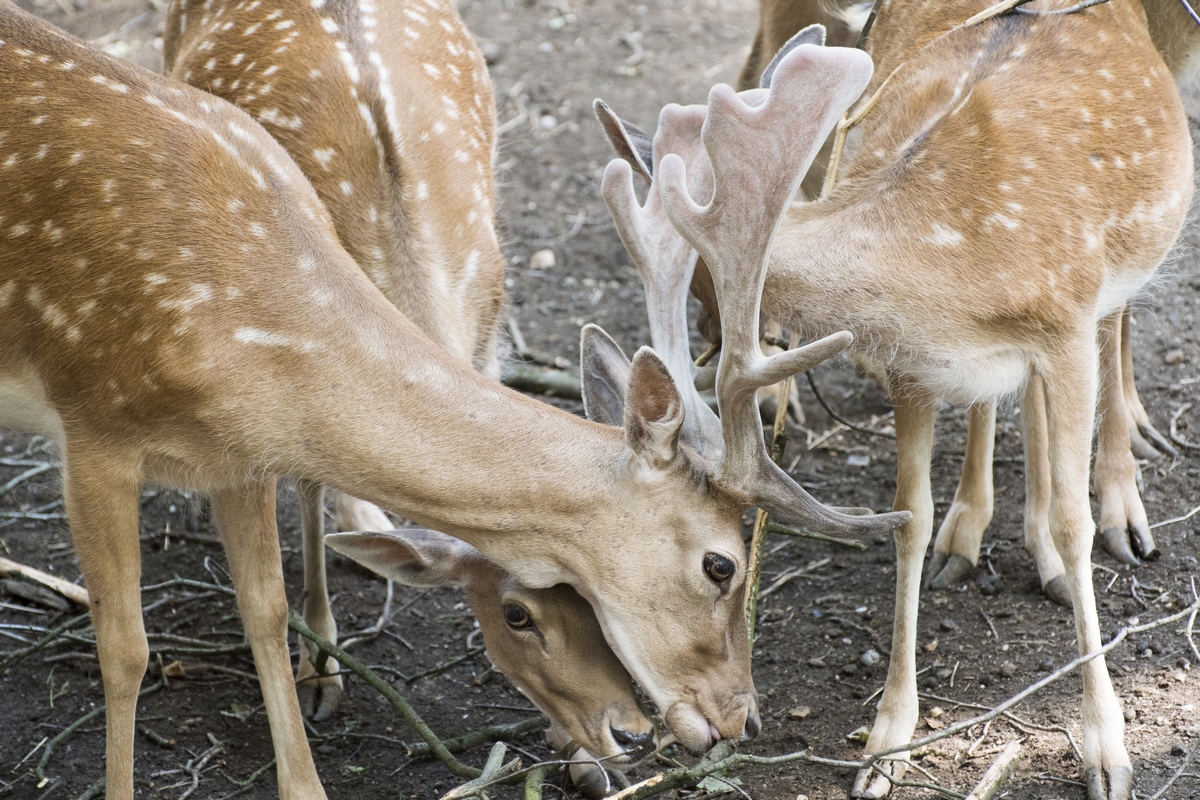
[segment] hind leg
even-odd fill
[[[1155,459],[1165,454],[1174,458],[1178,456],[1178,451],[1151,423],[1136,388],[1133,362],[1131,330],[1131,310],[1128,303],[1123,310],[1121,317],[1120,336],[1120,360],[1122,393],[1127,414],[1127,422],[1133,453],[1137,458]]]
[[[996,419],[995,402],[971,404],[968,410],[968,430],[963,469],[953,502],[938,532],[928,570],[927,587],[940,590],[952,587],[969,578],[978,562],[983,534],[992,518],[994,497],[993,480],[993,459]]]
[[[326,578],[324,535],[324,490],[321,484],[305,480],[298,480],[297,490],[300,497],[304,582],[303,616],[306,624],[316,633],[330,642],[338,642],[337,625],[330,608]],[[299,662],[296,675],[299,704],[304,715],[320,721],[329,718],[339,705],[343,689],[342,676],[317,677],[307,640],[301,637]],[[339,670],[337,662],[331,659],[326,664],[327,671],[335,673]]]
[[[1049,598],[1066,607],[1071,608],[1071,599],[1063,564],[1050,534],[1051,479],[1044,382],[1040,375],[1031,374],[1026,385],[1022,403],[1023,436],[1026,476],[1025,533],[1025,547],[1035,561],[1043,591]]]
[[[1129,415],[1125,402],[1121,352],[1123,313],[1117,312],[1102,320],[1099,327],[1100,375],[1098,442],[1094,483],[1100,506],[1100,535],[1102,547],[1123,563],[1137,564],[1140,558],[1152,558],[1158,554],[1138,489],[1138,471],[1131,449],[1128,423]]]

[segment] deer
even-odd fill
[[[1122,563],[1134,565],[1159,555],[1140,495],[1140,478],[1133,458],[1148,459],[1179,455],[1173,445],[1152,424],[1138,394],[1134,379],[1130,308],[1125,308],[1119,322],[1111,319],[1104,324],[1099,345],[1103,380],[1098,409],[1099,447],[1096,457],[1095,488],[1101,505],[1100,540],[1105,550]],[[978,563],[984,532],[990,523],[994,505],[992,470],[996,421],[996,405],[986,402],[968,407],[968,430],[961,480],[937,534],[925,581],[926,588],[947,589],[970,577]],[[867,20],[861,3],[846,9],[808,0],[759,0],[760,26],[739,80],[739,90],[754,88],[767,65],[764,53],[773,53],[809,24],[826,24],[830,45],[853,45]],[[1060,605],[1071,606],[1061,562],[1049,537],[1049,501],[1044,460],[1026,464],[1025,546],[1034,559],[1044,593]],[[1186,8],[1177,0],[1143,0],[1151,39],[1180,86],[1189,85],[1200,73],[1200,26],[1189,20]],[[812,197],[823,181],[828,153],[824,151],[801,186]],[[719,324],[707,308],[701,330],[719,339]],[[702,269],[697,280],[699,298],[709,298]],[[1033,430],[1042,430],[1042,422],[1034,419]]]
[[[778,61],[768,88],[737,95],[729,86],[714,86],[706,108],[663,108],[660,130],[696,114],[705,119],[658,160],[648,197],[656,194],[671,225],[709,267],[718,298],[732,292],[715,263],[741,258],[749,240],[772,237],[761,310],[809,337],[845,328],[855,336],[849,352],[885,385],[896,410],[897,488],[893,509],[912,511],[913,519],[896,531],[897,562],[896,608],[888,675],[866,751],[892,754],[855,777],[852,796],[879,798],[903,772],[918,713],[915,673],[916,616],[923,556],[933,534],[929,473],[937,399],[974,404],[1021,392],[1027,463],[1045,463],[1050,539],[1064,566],[1080,654],[1096,654],[1101,644],[1090,565],[1093,527],[1088,497],[1091,434],[1098,392],[1098,334],[1120,323],[1121,310],[1167,257],[1180,231],[1192,197],[1191,144],[1178,92],[1147,31],[1141,5],[1114,0],[1079,13],[1059,14],[1041,6],[976,25],[961,25],[988,4],[881,5],[865,51],[800,44]],[[1083,772],[1091,800],[1131,798],[1133,772],[1123,741],[1123,716],[1101,654],[1083,669]],[[855,69],[869,98],[891,77],[860,125],[845,174],[824,200],[790,202],[832,126],[818,125],[826,81]],[[619,157],[606,167],[604,195],[635,206],[630,162]],[[997,185],[1001,202],[976,187]],[[620,231],[628,214],[613,213]]]
[[[177,0],[169,6],[164,34],[164,73],[227,100],[255,117],[301,168],[332,218],[339,240],[377,287],[431,338],[443,343],[449,357],[497,378],[496,318],[503,289],[503,262],[493,224],[494,97],[482,55],[451,4],[435,2],[386,4],[369,14],[357,4],[330,1],[319,9],[298,6],[285,16],[281,9],[245,3]],[[334,548],[354,558],[360,541],[372,545],[358,561],[405,585],[461,585],[479,622],[492,660],[551,720],[551,738],[582,743],[572,773],[578,785],[595,795],[607,788],[602,771],[586,766],[589,758],[615,759],[653,747],[653,726],[641,711],[627,673],[605,643],[590,606],[569,586],[534,591],[523,586],[469,545],[433,531],[396,530],[377,506],[334,490],[335,520],[341,530],[380,532],[340,535]],[[336,643],[338,630],[329,605],[323,547],[323,486],[304,481],[299,487],[305,580],[304,615],[308,627]],[[320,720],[332,714],[342,693],[341,675],[317,676],[302,638],[297,677],[302,713]],[[417,110],[448,101],[471,111],[443,136],[429,137],[430,122]],[[369,52],[377,39],[374,55],[387,68],[366,79],[343,66],[341,51]],[[466,143],[487,160],[459,160],[452,154]],[[413,38],[414,15],[435,23]],[[388,562],[370,561],[386,543]],[[388,114],[389,104],[404,110]]]
[[[164,74],[226,99],[254,117],[281,144],[304,173],[332,217],[340,242],[384,295],[454,358],[498,380],[497,324],[504,293],[504,264],[494,226],[495,102],[484,58],[449,0],[436,0],[362,5],[341,0],[289,8],[227,0],[174,0],[168,8],[163,40]],[[324,494],[322,485],[299,485],[305,584],[303,616],[313,631],[336,643],[338,630],[329,605],[323,561]],[[315,676],[306,640],[301,639],[297,684],[304,714],[322,721],[335,711],[343,688],[340,675]],[[395,527],[377,506],[333,490],[334,526],[341,531],[387,531]],[[443,108],[444,116],[430,120],[428,109]]]
[[[607,643],[589,603],[566,584],[535,590],[528,589],[466,542],[432,530],[403,528],[384,532],[350,532],[329,534],[325,541],[333,549],[385,577],[410,587],[460,586],[477,619],[488,654],[496,667],[552,721],[546,737],[559,748],[574,740],[581,745],[572,758],[569,772],[575,785],[589,797],[602,797],[611,787],[602,765],[627,764],[632,757],[648,755],[655,748],[655,730],[638,701],[630,677]]]
[[[424,526],[464,540],[531,590],[567,583],[588,601],[613,652],[659,708],[676,740],[692,750],[760,731],[743,606],[747,560],[739,522],[744,509],[759,505],[789,523],[839,535],[880,535],[912,522],[907,510],[860,517],[820,504],[769,460],[757,421],[753,392],[844,350],[852,335],[841,332],[775,357],[727,358],[718,375],[724,451],[716,463],[703,462],[678,438],[684,415],[680,390],[652,348],[638,349],[631,362],[621,428],[590,422],[508,389],[446,355],[376,287],[338,241],[332,218],[287,152],[249,115],[217,97],[112,58],[7,3],[0,4],[0,172],[23,191],[0,196],[0,425],[56,439],[63,454],[64,498],[94,624],[106,705],[106,787],[112,800],[132,798],[134,717],[148,652],[139,596],[138,492],[145,482],[205,492],[211,501],[258,673],[284,798],[324,798],[307,743],[287,649],[287,608],[274,512],[276,475],[332,486]],[[722,298],[727,337],[735,320],[757,319],[762,284],[743,279],[741,295]],[[840,79],[827,117],[836,119],[862,90]]]

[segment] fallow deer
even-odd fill
[[[933,530],[929,475],[936,399],[978,403],[1023,389],[1028,421],[1046,419],[1044,436],[1027,430],[1025,439],[1048,463],[1050,537],[1065,567],[1081,654],[1095,653],[1101,643],[1089,560],[1093,531],[1088,500],[1088,465],[1097,391],[1097,334],[1102,320],[1119,320],[1119,311],[1167,256],[1182,226],[1192,195],[1191,145],[1178,93],[1147,32],[1143,9],[1131,0],[1115,0],[1080,13],[1059,15],[1040,4],[977,26],[960,26],[988,3],[881,4],[866,53],[845,49],[835,57],[812,45],[800,45],[778,65],[771,87],[737,96],[727,85],[712,89],[702,135],[662,158],[652,183],[672,224],[708,264],[719,298],[734,290],[720,277],[722,260],[741,260],[750,240],[774,237],[762,309],[811,336],[846,327],[856,335],[853,352],[887,386],[896,409],[898,473],[895,508],[911,510],[915,518],[897,532],[897,604],[888,677],[867,751],[901,747],[911,739],[918,713],[915,673],[916,612],[923,556]],[[839,77],[853,67],[870,76],[872,57],[878,66],[872,89],[892,74],[891,83],[861,124],[846,173],[826,199],[787,205],[830,127],[815,125],[825,107],[812,98],[827,82],[834,57]],[[1123,743],[1123,717],[1101,656],[1083,666],[1084,771],[1090,797],[1129,800],[1133,770]],[[882,797],[906,766],[899,756],[856,776],[854,796]],[[606,172],[606,194],[634,203],[628,164],[617,159]],[[708,206],[699,207],[686,182],[715,186]],[[659,128],[697,111],[666,107]],[[712,170],[707,182],[691,172]]]
[[[498,379],[497,316],[503,297],[504,266],[494,226],[495,106],[484,58],[449,0],[406,0],[379,4],[331,0],[318,4],[283,5],[232,0],[173,0],[168,9],[163,45],[165,74],[224,98],[256,118],[288,152],[312,184],[333,220],[340,242],[377,287],[430,338],[443,344],[448,356]],[[326,592],[323,547],[323,486],[300,486],[302,538],[305,564],[304,618],[313,631],[336,643],[337,631]],[[320,720],[332,714],[340,698],[342,678],[315,676],[302,639],[298,674],[303,712]],[[333,491],[334,523],[342,531],[386,531],[394,527],[380,508],[341,492]]]
[[[1099,440],[1095,484],[1101,507],[1101,543],[1115,558],[1132,565],[1158,554],[1138,489],[1137,471],[1129,452],[1143,459],[1175,454],[1174,448],[1153,426],[1141,402],[1134,383],[1130,315],[1127,307],[1120,320],[1105,321],[1099,343],[1103,384],[1099,398]],[[993,513],[992,459],[996,420],[995,403],[983,402],[968,408],[968,430],[961,481],[936,537],[925,584],[934,588],[947,588],[967,578],[978,563],[983,535]],[[804,0],[759,0],[759,30],[739,80],[739,90],[757,86],[766,64],[764,53],[772,53],[808,24],[829,26],[829,44],[853,44],[866,20],[862,3],[850,6]],[[1200,79],[1200,26],[1189,20],[1186,8],[1177,0],[1143,0],[1152,40],[1182,89]],[[1071,605],[1062,566],[1049,536],[1049,498],[1042,458],[1026,464],[1025,540],[1028,551],[1033,555],[1044,592],[1061,605]],[[824,177],[824,150],[807,176],[804,186],[819,186]],[[720,328],[706,309],[703,330],[716,331]],[[707,298],[702,268],[697,281],[699,296]],[[1041,430],[1045,423],[1033,419],[1031,431]]]
[[[339,244],[330,215],[289,155],[249,115],[218,98],[114,59],[4,2],[0,4],[0,174],[11,190],[0,198],[0,424],[53,437],[61,445],[67,514],[91,603],[106,700],[107,793],[112,799],[132,798],[134,709],[148,654],[139,598],[138,491],[146,480],[208,492],[227,553],[272,732],[282,797],[324,797],[307,745],[286,648],[286,603],[274,515],[276,473],[330,485],[468,542],[530,589],[569,583],[589,602],[613,651],[659,707],[678,740],[694,750],[760,729],[743,614],[745,552],[739,525],[742,509],[755,504],[795,523],[835,533],[879,534],[911,520],[908,511],[863,518],[840,513],[816,502],[768,460],[753,406],[754,390],[825,359],[847,344],[845,333],[772,358],[726,358],[718,388],[726,414],[721,461],[704,463],[678,441],[684,413],[679,391],[658,356],[645,347],[632,358],[622,431],[581,419],[506,389],[450,358],[383,295]],[[727,335],[746,320],[757,340],[758,294],[721,296]],[[825,88],[836,98],[825,116],[833,120],[862,92],[857,75],[834,74]]]
[[[336,533],[325,538],[329,546],[386,577],[409,586],[460,586],[478,621],[487,651],[494,664],[551,720],[550,740],[561,746],[573,739],[581,745],[570,771],[574,784],[590,796],[602,796],[610,786],[600,764],[619,765],[635,754],[648,755],[654,748],[654,726],[641,709],[627,672],[609,648],[588,602],[566,584],[538,590],[528,590],[466,542],[432,531],[410,528],[380,533]]]

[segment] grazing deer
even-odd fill
[[[164,33],[164,73],[225,99],[255,117],[292,156],[331,215],[340,242],[384,295],[457,361],[498,379],[497,315],[503,296],[503,261],[494,228],[495,107],[492,87],[482,55],[449,0],[409,0],[377,4],[337,0],[291,7],[231,0],[172,0]],[[323,486],[300,485],[302,538],[305,564],[304,618],[315,632],[336,643],[337,633],[326,590],[323,547]],[[342,677],[316,677],[302,638],[298,674],[302,711],[320,720],[332,714],[340,700]],[[334,491],[335,525],[342,531],[385,531],[395,527],[377,506]]]
[[[588,602],[566,584],[538,590],[527,589],[468,543],[434,531],[409,528],[380,533],[336,533],[325,538],[329,546],[386,577],[410,586],[460,585],[478,621],[487,650],[494,664],[551,720],[550,739],[560,747],[573,739],[581,744],[570,770],[574,784],[591,797],[603,796],[610,787],[606,775],[594,759],[610,764],[627,763],[629,756],[647,755],[655,746],[653,725],[642,711],[627,672],[609,648]]]
[[[1191,145],[1178,93],[1147,32],[1142,8],[1130,0],[1115,0],[1080,13],[1058,16],[1040,7],[973,26],[955,26],[988,7],[984,2],[880,6],[867,51],[838,50],[836,57],[812,45],[800,45],[777,66],[769,94],[760,89],[739,97],[727,86],[712,89],[702,136],[662,157],[653,185],[671,222],[709,267],[721,298],[720,260],[741,258],[749,240],[774,238],[762,309],[810,336],[845,328],[855,333],[853,352],[886,385],[896,409],[898,472],[895,508],[913,511],[914,519],[897,532],[897,602],[889,673],[867,749],[873,753],[910,742],[918,714],[915,674],[916,613],[923,556],[933,530],[929,473],[936,401],[978,402],[1024,391],[1027,460],[1045,459],[1051,541],[1064,566],[1081,654],[1095,653],[1101,643],[1089,562],[1093,527],[1088,499],[1088,466],[1097,392],[1097,337],[1100,326],[1119,324],[1121,308],[1165,259],[1181,228],[1192,196]],[[831,77],[855,69],[870,74],[872,57],[877,65],[873,88],[894,72],[890,84],[861,124],[849,167],[827,199],[786,206],[830,128],[819,125]],[[1091,799],[1129,800],[1133,771],[1123,743],[1123,717],[1101,656],[1083,666],[1084,771]],[[899,756],[857,776],[852,794],[880,798],[906,766]],[[626,184],[605,192],[632,195],[631,171],[622,159],[610,164],[605,181]],[[710,204],[700,208],[694,186],[714,185]],[[660,128],[690,111],[667,106]],[[1045,431],[1028,431],[1031,421],[1045,419]],[[706,181],[691,172],[712,170]]]
[[[228,558],[272,730],[282,797],[323,797],[304,732],[286,647],[286,603],[274,515],[276,473],[329,485],[468,542],[528,588],[568,583],[589,601],[613,651],[659,707],[678,740],[694,750],[760,729],[743,613],[745,551],[739,524],[743,509],[756,504],[794,523],[833,533],[878,535],[910,520],[908,512],[858,518],[820,505],[768,460],[753,406],[754,390],[831,356],[850,338],[845,333],[771,359],[727,359],[718,382],[719,401],[731,411],[721,429],[725,452],[714,466],[678,444],[684,412],[679,390],[655,353],[645,347],[632,358],[622,429],[591,423],[506,389],[449,357],[380,292],[338,242],[330,214],[286,152],[248,114],[213,96],[114,59],[6,3],[0,3],[0,175],[19,190],[0,196],[0,425],[54,437],[62,447],[65,502],[91,605],[107,708],[107,791],[110,798],[132,798],[132,752],[136,696],[148,659],[139,595],[138,492],[147,481],[208,492]],[[757,338],[758,293],[746,291],[721,300],[727,331],[748,319]]]
[[[1130,314],[1127,306],[1119,321],[1115,317],[1103,323],[1099,340],[1102,383],[1098,407],[1099,429],[1095,485],[1101,508],[1100,542],[1116,559],[1133,565],[1158,554],[1140,496],[1136,466],[1130,453],[1142,459],[1177,454],[1169,442],[1153,427],[1136,391],[1133,374]],[[992,461],[996,419],[995,403],[984,401],[968,408],[968,432],[961,480],[934,542],[934,551],[926,575],[927,587],[946,589],[970,576],[978,562],[983,535],[993,515]],[[813,23],[830,25],[829,44],[853,43],[866,20],[862,4],[845,7],[805,0],[760,0],[760,23],[755,42],[739,80],[739,89],[755,87],[767,65],[763,52],[774,52],[804,27]],[[1058,603],[1071,606],[1062,563],[1049,536],[1049,494],[1045,459],[1036,457],[1044,449],[1036,442],[1026,465],[1026,496],[1025,535],[1027,550],[1033,555],[1045,594]],[[1200,74],[1200,27],[1191,22],[1183,5],[1176,0],[1143,0],[1152,40],[1181,87],[1193,83]],[[720,336],[702,266],[693,286],[703,303],[700,328],[712,339]],[[824,149],[802,184],[810,197],[823,180],[828,149]],[[1028,422],[1033,432],[1044,429],[1044,420]]]

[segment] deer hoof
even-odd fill
[[[1073,604],[1065,575],[1060,575],[1053,578],[1042,587],[1045,595],[1050,599],[1061,606],[1069,609],[1073,608]]]
[[[1120,562],[1131,565],[1137,565],[1141,563],[1132,550],[1128,533],[1126,529],[1121,527],[1112,527],[1101,532],[1100,537],[1101,544],[1106,551]]]
[[[1093,767],[1086,770],[1085,774],[1088,791],[1088,800],[1130,800],[1132,793],[1132,768],[1127,766],[1118,766],[1103,770]]]
[[[965,581],[973,573],[975,566],[967,559],[957,554],[950,554],[942,565],[929,582],[929,588],[937,590],[945,590],[950,589]]]

